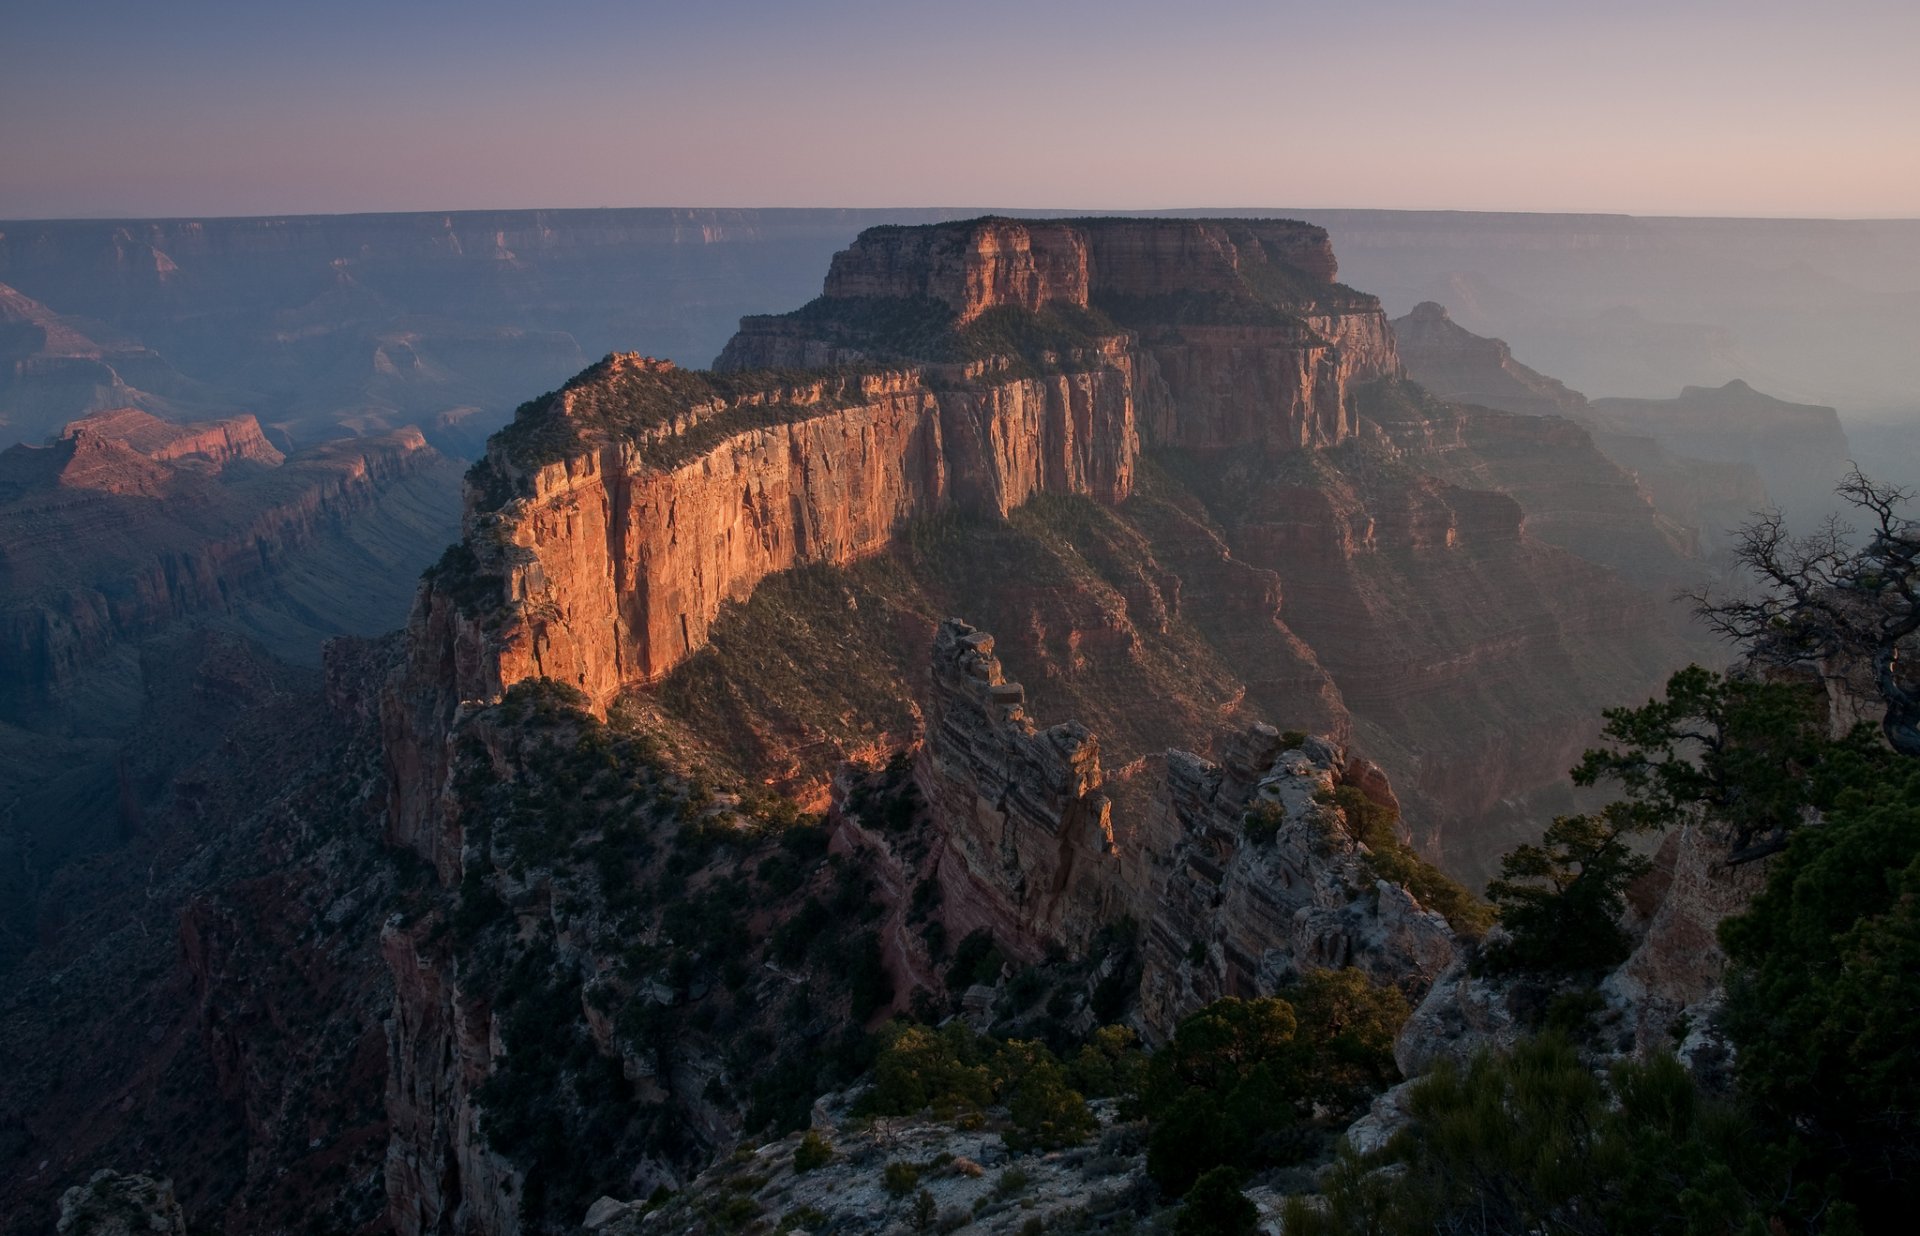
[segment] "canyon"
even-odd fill
[[[411,599],[411,577],[453,530],[446,499],[459,486],[459,469],[412,431],[325,443],[287,457],[269,443],[252,416],[180,424],[134,409],[113,409],[71,422],[49,446],[13,446],[0,454],[0,642],[7,652],[0,680],[0,791],[9,807],[0,834],[9,904],[0,931],[0,967],[8,967],[55,928],[37,921],[59,869],[126,841],[184,768],[225,741],[239,714],[222,702],[264,657],[283,663],[271,676],[313,690],[324,637],[382,632],[404,616]],[[136,740],[148,716],[190,711],[197,723]],[[205,681],[181,681],[173,662],[205,666]],[[210,650],[244,646],[230,673]]]
[[[1559,784],[1603,703],[1651,685],[1683,648],[1648,593],[1527,528],[1627,530],[1650,569],[1687,560],[1649,503],[1576,427],[1445,404],[1407,384],[1379,302],[1339,285],[1324,232],[1279,221],[989,220],[869,232],[833,261],[822,296],[788,316],[747,318],[711,374],[618,354],[521,410],[469,476],[465,539],[427,576],[381,705],[388,838],[428,863],[453,900],[384,939],[395,990],[388,1212],[400,1232],[550,1227],[555,1196],[510,1200],[557,1170],[516,1134],[491,1137],[484,1116],[551,1052],[491,994],[501,966],[530,965],[606,1057],[685,1132],[629,1162],[631,1196],[681,1181],[701,1148],[725,1144],[740,1116],[717,1102],[790,1050],[790,1032],[764,1022],[766,978],[693,979],[749,943],[707,944],[617,909],[621,882],[582,883],[615,835],[593,804],[610,793],[620,818],[645,821],[750,819],[761,785],[827,805],[832,852],[880,898],[872,931],[840,945],[840,974],[812,981],[855,1022],[943,983],[956,941],[986,939],[1014,962],[1107,958],[1058,980],[1065,1007],[1091,1008],[1100,977],[1139,972],[1141,1030],[1151,1041],[1208,999],[1273,990],[1307,969],[1360,963],[1417,1000],[1455,960],[1454,928],[1365,857],[1414,843],[1469,871],[1513,841],[1486,807]],[[527,814],[564,780],[568,748],[613,755],[565,829]],[[757,888],[770,869],[746,839],[742,857],[688,855],[679,889]],[[706,806],[638,754],[663,742],[743,788]],[[1327,805],[1345,785],[1408,813],[1391,845]],[[748,932],[773,942],[810,911],[771,891]],[[700,1008],[763,1045],[753,1059],[704,1040]],[[791,650],[799,676],[755,673],[751,656]],[[1125,918],[1141,924],[1138,943],[1115,955],[1102,933]],[[1557,463],[1603,480],[1557,491],[1543,481]],[[914,771],[861,771],[863,760],[905,748]],[[966,603],[1010,639],[936,616]],[[637,1115],[610,1115],[609,1146],[630,1144]],[[1271,848],[1249,841],[1244,820],[1273,813]],[[1282,740],[1281,722],[1333,737]],[[675,1045],[639,1032],[666,1019]],[[1517,494],[1462,482],[1516,479]]]
[[[1708,465],[1619,420],[1425,306],[1391,323],[1380,300],[1343,285],[1326,229],[1272,219],[981,219],[872,227],[845,243],[838,214],[778,253],[838,244],[819,295],[791,313],[744,312],[709,371],[624,351],[581,369],[577,340],[501,347],[501,365],[548,373],[467,472],[457,540],[412,590],[412,575],[451,534],[453,465],[433,444],[474,449],[487,415],[441,418],[457,365],[356,419],[329,393],[261,415],[129,401],[0,456],[12,755],[5,769],[38,819],[96,819],[90,854],[30,890],[13,938],[18,992],[0,1010],[26,1064],[0,1112],[1,1203],[28,1202],[104,1163],[170,1174],[193,1220],[260,1231],[318,1212],[339,1231],[571,1231],[602,1191],[624,1200],[685,1185],[747,1130],[798,1127],[816,1097],[859,1076],[861,1031],[891,1013],[953,1007],[1011,1034],[1126,1019],[1151,1044],[1210,999],[1277,992],[1306,972],[1355,965],[1418,1005],[1436,1043],[1464,1041],[1458,1022],[1500,1017],[1462,968],[1476,924],[1446,917],[1489,872],[1502,852],[1575,802],[1563,779],[1607,706],[1642,698],[1701,646],[1665,598],[1700,571],[1707,538],[1620,445],[1638,439],[1678,477]],[[535,285],[610,246],[749,244],[758,217],[605,211],[603,233],[509,215],[395,222],[396,247],[312,285],[325,304],[372,304],[371,285],[433,258],[445,292]],[[159,320],[163,296],[212,296],[246,252],[299,285],[343,224],[125,230],[88,296]],[[1663,951],[1623,974],[1653,1039],[1702,996],[1681,953],[1708,916],[1646,906]],[[33,284],[102,235],[78,223],[7,248],[0,276]],[[72,1002],[75,975],[102,998],[141,1008],[146,1039],[119,1044]],[[76,1077],[47,1008],[80,1023],[113,1069]],[[1666,854],[1668,883],[1699,895],[1698,862]],[[122,922],[112,892],[145,884],[148,904]],[[77,777],[36,770],[56,738]],[[1728,463],[1728,492],[1745,495],[1758,472]],[[117,702],[119,730],[75,728]],[[615,297],[623,267],[579,293]],[[79,347],[43,324],[41,349]],[[30,730],[33,708],[67,729]]]
[[[831,258],[867,226],[961,219],[968,211],[630,209],[483,211],[219,219],[0,221],[0,281],[40,308],[28,316],[91,340],[89,347],[28,347],[9,329],[10,299],[0,295],[0,359],[32,363],[9,396],[9,364],[0,363],[0,443],[35,441],[85,412],[131,403],[182,420],[251,410],[282,449],[328,437],[418,426],[445,452],[472,457],[527,393],[552,388],[600,354],[633,349],[704,365],[728,342],[741,316],[805,301]],[[1892,426],[1914,412],[1911,356],[1914,224],[1909,221],[1736,220],[1449,212],[1270,209],[1261,214],[1304,219],[1329,231],[1351,283],[1375,293],[1395,316],[1437,300],[1476,333],[1510,339],[1536,365],[1593,395],[1669,398],[1685,385],[1716,387],[1735,377],[1794,401],[1839,405],[1851,425],[1871,415]]]
[[[1849,470],[1852,449],[1834,408],[1796,404],[1761,393],[1737,378],[1716,389],[1688,386],[1676,399],[1589,398],[1515,360],[1506,341],[1474,335],[1453,321],[1445,306],[1426,301],[1393,323],[1410,374],[1429,390],[1450,400],[1521,414],[1561,416],[1583,427],[1603,453],[1627,472],[1682,536],[1697,532],[1705,549],[1723,546],[1760,510],[1779,509],[1792,527],[1809,531],[1835,510],[1834,488]]]
[[[899,548],[898,529],[928,519],[1000,521],[1036,498],[1115,512],[1133,580],[1086,580],[1095,596],[981,578],[964,599],[999,629],[1024,679],[1078,676],[1082,639],[1108,639],[1121,662],[1153,660],[1152,645],[1177,641],[1164,662],[1206,660],[1219,689],[1211,701],[1107,727],[1114,702],[1061,697],[1115,736],[1125,764],[1166,747],[1198,712],[1356,734],[1422,810],[1422,843],[1476,873],[1516,834],[1464,825],[1559,780],[1604,702],[1645,689],[1685,656],[1676,621],[1607,564],[1663,586],[1687,573],[1689,548],[1580,430],[1546,418],[1466,413],[1403,388],[1393,335],[1377,302],[1337,284],[1326,234],[1300,223],[992,220],[919,229],[879,228],[834,260],[823,295],[790,316],[747,318],[710,377],[619,355],[523,410],[478,465],[464,544],[425,591],[412,628],[421,685],[396,706],[395,743],[425,770],[444,766],[439,733],[460,699],[487,698],[530,676],[564,680],[603,708],[627,687],[656,683],[670,701],[728,611],[774,573],[807,563],[857,570]],[[431,803],[397,790],[395,836],[423,837]],[[913,678],[920,637],[862,650]],[[934,601],[918,583],[873,603],[926,613]],[[1220,589],[1228,623],[1219,604],[1183,614],[1181,594]],[[782,746],[846,752],[818,728]],[[800,382],[790,367],[811,358],[842,367]],[[833,756],[783,785],[822,784]],[[1507,721],[1533,716],[1528,743],[1512,743]],[[1462,765],[1497,772],[1459,779]]]

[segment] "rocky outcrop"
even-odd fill
[[[1454,932],[1442,917],[1419,904],[1406,888],[1375,877],[1332,792],[1350,768],[1358,784],[1379,786],[1377,770],[1318,737],[1289,745],[1272,727],[1254,726],[1217,764],[1180,751],[1168,752],[1164,806],[1169,825],[1151,831],[1172,834],[1172,849],[1158,861],[1163,878],[1144,916],[1141,1018],[1151,1037],[1166,1037],[1185,1015],[1218,998],[1272,995],[1309,971],[1358,967],[1377,983],[1400,987],[1417,1000],[1455,958]]]
[[[1097,739],[1074,721],[1039,731],[1027,715],[1024,687],[1006,682],[990,635],[949,619],[934,641],[934,704],[917,774],[941,848],[937,869],[947,934],[956,939],[982,929],[1014,955],[1033,962],[1052,949],[1076,954],[1105,926],[1127,917],[1141,925],[1144,966],[1140,1015],[1150,1039],[1169,1035],[1182,1017],[1216,998],[1273,994],[1308,971],[1356,966],[1418,998],[1456,956],[1453,929],[1400,886],[1374,877],[1333,793],[1338,783],[1362,786],[1390,802],[1393,795],[1377,768],[1318,738],[1287,744],[1271,726],[1253,726],[1217,765],[1181,750],[1166,753],[1164,785],[1143,820],[1119,820],[1102,784]]]
[[[1083,949],[1097,930],[1131,911],[1114,836],[1113,804],[1103,791],[1098,739],[1072,721],[1040,730],[1026,713],[1024,687],[1005,681],[992,636],[953,619],[941,625],[934,646],[929,734],[915,776],[935,819],[943,848],[938,870],[948,934],[957,939],[982,929],[1025,961],[1038,961],[1049,948]]]
[[[1765,884],[1766,862],[1728,866],[1726,844],[1698,825],[1689,824],[1666,836],[1655,858],[1654,870],[1635,893],[1640,906],[1628,925],[1640,936],[1634,951],[1599,987],[1621,1020],[1616,1046],[1639,1053],[1676,1048],[1684,1058],[1702,1051],[1725,1053],[1712,1022],[1724,994],[1725,954],[1720,947],[1718,928],[1723,919],[1744,911]]]
[[[1710,1074],[1725,1067],[1732,1055],[1716,1016],[1724,999],[1726,959],[1717,935],[1721,921],[1744,910],[1765,883],[1765,862],[1729,866],[1726,843],[1699,825],[1687,824],[1666,835],[1656,852],[1652,869],[1628,889],[1628,911],[1623,925],[1636,942],[1629,956],[1594,985],[1602,1001],[1593,1018],[1594,1046],[1605,1056],[1641,1056],[1671,1050],[1696,1072]],[[1415,1078],[1445,1058],[1463,1064],[1479,1051],[1506,1049],[1539,1026],[1542,1009],[1555,992],[1550,983],[1524,973],[1488,973],[1463,958],[1441,976],[1400,1031],[1394,1052],[1403,1074]]]
[[[854,245],[836,255],[826,277],[825,298],[930,299],[951,308],[959,324],[969,323],[991,308],[1010,306],[1035,312],[1052,303],[1086,306],[1089,293],[1089,241],[1085,230],[1062,222],[999,219],[964,228],[876,228],[865,231]]]
[[[886,1236],[922,1226],[915,1218],[916,1203],[935,1218],[923,1226],[974,1236],[1009,1236],[1036,1231],[1069,1230],[1149,1203],[1154,1187],[1146,1176],[1142,1130],[1119,1118],[1114,1101],[1092,1104],[1101,1132],[1099,1155],[1090,1148],[1016,1155],[976,1121],[940,1121],[929,1116],[866,1118],[855,1115],[852,1094],[833,1094],[815,1103],[809,1135],[832,1148],[828,1161],[816,1167],[794,1158],[805,1134],[797,1132],[765,1144],[690,1181],[682,1194],[661,1206],[603,1196],[586,1213],[582,1227],[601,1236],[689,1236],[710,1231],[718,1199],[733,1199],[732,1212],[749,1211],[768,1224],[807,1225],[849,1236]],[[886,1186],[888,1164],[921,1165],[916,1188],[904,1194]]]
[[[195,461],[216,471],[231,463],[244,459],[275,468],[285,462],[285,456],[267,441],[255,416],[243,415],[207,422],[181,424],[165,421],[137,409],[123,408],[100,413],[71,423],[61,432],[64,439],[100,438],[119,443],[156,462]]]
[[[160,1233],[166,1236],[184,1236],[188,1230],[171,1181],[142,1174],[123,1174],[101,1168],[85,1184],[68,1188],[60,1198],[60,1215],[56,1229],[60,1236],[143,1236],[147,1233]]]

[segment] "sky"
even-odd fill
[[[1341,207],[1835,217],[1920,217],[1920,3],[1915,0],[1663,0],[1315,0],[1035,0],[926,4],[903,0],[685,0],[671,5],[600,0],[341,0],[296,4],[264,0],[0,0],[0,218],[158,216],[588,206],[969,206],[1014,208]]]

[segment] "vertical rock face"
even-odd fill
[[[929,737],[916,771],[917,781],[938,822],[945,848],[939,872],[949,931],[956,940],[982,928],[1027,960],[1038,960],[1050,946],[1082,948],[1098,929],[1129,911],[1114,836],[1113,805],[1100,788],[1103,780],[1097,739],[1075,721],[1039,730],[1026,713],[1024,687],[1005,681],[992,636],[954,619],[941,626],[933,648],[933,687]]]
[[[1283,451],[1329,446],[1350,438],[1357,428],[1350,397],[1354,385],[1401,371],[1394,341],[1377,300],[1334,283],[1337,267],[1328,238],[1321,228],[1278,220],[1089,221],[1093,250],[1092,303],[1137,332],[1140,348],[1165,390],[1145,428],[1152,444],[1203,450],[1259,448]]]
[[[1067,223],[1000,219],[986,221],[969,229],[889,227],[870,229],[854,245],[835,256],[824,287],[827,298],[928,298],[950,307],[963,325],[993,307],[1012,306],[1034,312],[1052,302],[1087,305],[1089,244],[1085,232]]]
[[[1090,311],[1098,316],[1081,325],[1136,353],[1130,377],[1144,407],[1143,428],[1152,444],[1211,450],[1248,447],[1293,450],[1336,444],[1356,431],[1349,396],[1354,384],[1400,372],[1394,341],[1378,301],[1335,284],[1336,264],[1324,230],[1283,220],[1094,219],[1062,221],[988,219],[940,227],[872,229],[836,258],[822,298],[795,316],[747,319],[721,359],[722,367],[842,363],[862,357],[913,353],[914,342],[882,339],[850,326],[870,315],[873,301],[930,306],[962,330],[994,309]]]
[[[382,947],[395,983],[395,1012],[390,1024],[386,1106],[392,1129],[385,1169],[389,1221],[401,1236],[452,1231],[514,1236],[520,1229],[517,1199],[523,1181],[510,1163],[486,1147],[472,1093],[487,1076],[499,1045],[493,1041],[493,1022],[486,1000],[464,995],[448,976],[448,961],[419,931],[392,927],[382,934]]]
[[[654,680],[706,643],[706,630],[724,602],[744,599],[765,575],[808,562],[845,564],[878,551],[907,517],[939,508],[947,491],[938,417],[931,395],[907,374],[866,380],[856,401],[798,421],[730,434],[698,457],[674,467],[651,467],[626,444],[610,444],[538,470],[502,533],[509,543],[505,582],[520,619],[500,639],[501,685],[532,676],[556,677],[601,700],[624,683]]]
[[[442,612],[459,590],[490,614],[486,624],[459,627],[460,652],[444,646],[429,661],[456,665],[458,698],[485,698],[524,678],[547,676],[582,689],[599,703],[625,684],[655,681],[707,643],[707,631],[724,603],[744,600],[766,575],[811,562],[845,565],[883,550],[906,519],[957,507],[1002,515],[1040,492],[1082,493],[1113,503],[1130,493],[1137,440],[1125,354],[1095,368],[972,384],[936,393],[911,371],[884,371],[824,389],[759,392],[795,419],[762,424],[764,403],[721,396],[681,412],[698,451],[684,449],[685,436],[595,441],[560,459],[522,470],[497,446],[493,466],[520,473],[521,495],[468,518],[473,569],[429,584],[414,623],[422,638],[454,639],[459,624]],[[615,357],[588,381],[655,384],[673,371],[639,358]]]
[[[952,508],[1004,515],[1038,493],[1082,494],[1113,504],[1130,496],[1144,422],[1153,440],[1180,447],[1302,449],[1339,442],[1352,434],[1351,384],[1398,368],[1378,302],[1338,287],[1324,231],[1286,222],[1097,220],[1039,223],[991,219],[944,227],[872,229],[836,259],[822,299],[787,319],[748,319],[712,382],[639,357],[613,357],[529,411],[488,452],[492,478],[470,503],[468,545],[496,616],[462,697],[485,696],[527,676],[553,676],[603,701],[625,683],[654,681],[700,648],[721,605],[744,598],[765,575],[807,562],[847,563],[880,551],[906,518]],[[900,367],[808,383],[748,372],[750,366],[825,359]],[[898,322],[934,305],[934,333],[896,339]],[[971,328],[994,309],[1025,315],[981,334]],[[1161,324],[1147,343],[1121,323]],[[883,302],[877,322],[854,307]]]

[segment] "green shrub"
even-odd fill
[[[931,1192],[922,1188],[916,1196],[911,1217],[911,1224],[915,1231],[923,1232],[932,1230],[938,1218],[937,1204]]]
[[[1487,951],[1487,960],[1494,969],[1573,973],[1604,971],[1626,958],[1632,944],[1620,925],[1626,886],[1650,867],[1648,860],[1626,847],[1619,803],[1598,814],[1558,817],[1548,829],[1540,845],[1522,845],[1502,859],[1501,877],[1489,885],[1489,896],[1496,906],[1509,937]]]
[[[1871,1230],[1895,1230],[1920,1204],[1920,1038],[1914,1026],[1920,1011],[1920,769],[1910,760],[1903,776],[1865,777],[1819,828],[1800,829],[1786,853],[1773,861],[1765,886],[1745,913],[1725,921],[1720,931],[1730,959],[1725,1026],[1737,1049],[1737,1074],[1743,1090],[1765,1111],[1785,1116],[1811,1132]]]
[[[1036,1043],[1012,1043],[1002,1050],[999,1066],[1009,1077],[1002,1089],[1006,1092],[1011,1127],[1004,1135],[1005,1144],[1014,1151],[1058,1149],[1084,1142],[1098,1126],[1082,1095],[1069,1086],[1066,1072],[1045,1048]]]
[[[862,1110],[879,1115],[906,1115],[930,1108],[945,1119],[959,1111],[989,1107],[995,1096],[994,1078],[987,1064],[987,1053],[969,1028],[957,1021],[935,1030],[924,1026],[895,1022],[882,1031],[882,1046],[874,1066],[874,1085],[862,1101]]]
[[[915,1165],[901,1161],[887,1163],[883,1172],[883,1183],[888,1192],[896,1196],[904,1196],[914,1190],[919,1184],[920,1172]]]
[[[1097,1125],[1081,1094],[1070,1086],[1067,1070],[1042,1043],[1017,1040],[1000,1042],[980,1035],[956,1020],[938,1029],[897,1021],[881,1032],[882,1045],[873,1070],[874,1084],[859,1104],[863,1113],[899,1116],[930,1109],[939,1119],[950,1119],[1003,1102],[1009,1108],[1010,1124],[1004,1139],[1015,1150],[1056,1148],[1085,1141]]]
[[[1257,845],[1271,844],[1285,820],[1285,809],[1277,802],[1261,801],[1248,809],[1242,819],[1242,830],[1249,841]]]
[[[1340,786],[1335,790],[1334,801],[1343,810],[1352,838],[1369,847],[1365,862],[1374,877],[1405,887],[1424,907],[1440,913],[1458,933],[1475,939],[1483,935],[1496,918],[1492,907],[1415,852],[1400,836],[1397,813],[1390,807],[1371,801],[1357,786]]]
[[[1100,1098],[1137,1094],[1144,1080],[1148,1056],[1139,1048],[1134,1030],[1122,1025],[1109,1025],[1099,1028],[1068,1062],[1070,1083],[1089,1097]]]
[[[1409,1010],[1398,990],[1374,987],[1358,970],[1311,974],[1283,998],[1221,999],[1183,1020],[1173,1039],[1148,1060],[1141,1105],[1151,1122],[1146,1171],[1167,1194],[1184,1195],[1201,1177],[1219,1166],[1247,1170],[1293,1161],[1311,1149],[1306,1127],[1317,1118],[1337,1125],[1356,1113],[1369,1097],[1398,1079],[1390,1048]]]
[[[793,1165],[796,1172],[803,1173],[814,1171],[830,1162],[833,1156],[832,1145],[816,1131],[808,1131],[796,1148],[793,1157]]]
[[[1295,1044],[1297,1025],[1293,1007],[1284,1000],[1227,998],[1214,1003],[1183,1020],[1173,1040],[1150,1058],[1144,1102],[1153,1127],[1148,1146],[1147,1172],[1168,1194],[1183,1195],[1204,1172],[1221,1165],[1238,1165],[1255,1156],[1257,1142],[1295,1121],[1296,1070],[1302,1056]]]
[[[1599,1078],[1565,1039],[1551,1034],[1523,1042],[1507,1055],[1482,1054],[1464,1069],[1445,1062],[1415,1085],[1410,1102],[1414,1123],[1386,1154],[1402,1168],[1387,1174],[1347,1152],[1322,1179],[1325,1211],[1290,1200],[1284,1219],[1288,1236],[1413,1236],[1438,1231],[1647,1233],[1680,1236],[1769,1230],[1767,1215],[1780,1190],[1757,1196],[1745,1181],[1766,1178],[1786,1166],[1756,1138],[1754,1128],[1726,1105],[1701,1099],[1685,1069],[1669,1055],[1619,1063]]]
[[[1257,1228],[1258,1210],[1241,1190],[1243,1175],[1237,1169],[1222,1166],[1211,1169],[1199,1178],[1188,1192],[1174,1223],[1176,1236],[1250,1236]]]
[[[777,1233],[809,1231],[822,1227],[827,1222],[827,1215],[812,1206],[802,1206],[784,1215],[776,1229]]]

